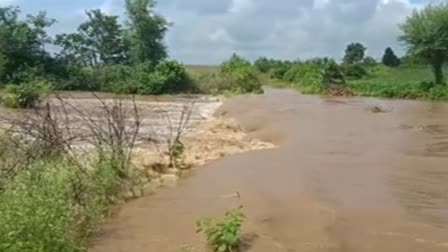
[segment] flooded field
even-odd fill
[[[227,101],[216,113],[227,118],[235,118],[249,133],[252,137],[277,144],[279,148],[241,154],[220,159],[195,172],[192,176],[182,181],[178,187],[164,189],[157,193],[131,202],[123,207],[103,228],[93,243],[91,251],[98,252],[120,251],[147,252],[205,251],[203,238],[195,232],[195,223],[200,217],[219,215],[230,208],[243,205],[248,218],[244,231],[246,250],[255,252],[292,251],[389,251],[393,252],[448,251],[448,122],[448,104],[411,101],[391,101],[360,98],[323,98],[301,95],[292,91],[268,89],[265,95],[238,97]],[[385,113],[372,113],[372,105],[384,108]]]

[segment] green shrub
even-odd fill
[[[240,243],[241,229],[243,222],[245,217],[242,211],[242,208],[238,208],[227,212],[223,220],[222,221],[210,218],[203,219],[197,222],[198,232],[204,232],[207,238],[208,245],[216,252],[229,252],[236,251]]]
[[[267,73],[271,70],[273,66],[272,61],[264,57],[257,59],[254,63],[255,68],[262,73]]]
[[[36,80],[30,82],[19,84],[21,85],[11,85],[7,86],[6,90],[8,94],[3,100],[4,105],[11,108],[31,108],[37,105],[40,101],[41,95],[51,86],[47,82],[43,81]]]
[[[336,63],[335,61],[331,60],[324,66],[324,67],[322,71],[322,81],[325,86],[331,85],[334,84],[345,84],[345,77],[343,73],[343,68]]]
[[[429,89],[430,90],[426,93],[425,94],[425,98],[431,100],[448,100],[448,87],[444,85],[437,85],[433,87]]]
[[[230,59],[222,63],[221,68],[221,72],[224,74],[231,74],[240,69],[246,69],[251,67],[251,63],[247,60],[235,54],[233,54]]]
[[[324,91],[323,82],[323,78],[321,70],[319,66],[314,64],[308,63],[295,64],[285,75],[284,78],[285,81],[292,83],[293,86],[299,88],[303,93],[312,94],[322,93]]]
[[[193,75],[192,78],[193,84],[197,92],[205,94],[209,94],[216,95],[224,93],[226,90],[230,90],[231,89],[230,84],[230,82],[224,78],[222,74],[218,73],[200,73],[202,74]]]
[[[251,66],[250,62],[234,54],[229,60],[224,62],[221,67],[221,75],[225,80],[229,82],[229,87],[231,92],[239,94],[242,93],[261,93],[263,92],[261,83],[257,76],[256,70]]]
[[[186,92],[191,91],[192,87],[191,81],[188,75],[184,66],[180,63],[176,61],[172,60],[170,61],[166,60],[160,62],[155,68],[154,75],[159,76],[163,79],[162,90],[161,88],[161,93],[175,93]]]
[[[283,79],[284,76],[288,71],[291,67],[291,65],[287,64],[280,64],[282,65],[278,65],[272,68],[269,73],[270,77],[270,78],[277,79]]]
[[[16,178],[6,189],[0,196],[0,251],[23,252],[53,252],[61,252],[81,251],[77,244],[76,233],[73,228],[76,224],[76,218],[77,210],[75,205],[71,198],[73,193],[71,186],[72,169],[61,164],[42,164],[35,165],[26,171],[20,173]]]
[[[367,71],[366,70],[362,65],[358,64],[346,64],[348,65],[344,65],[344,73],[347,78],[354,80],[360,79],[366,76],[367,75]]]
[[[366,67],[372,67],[378,65],[378,62],[375,60],[376,59],[370,56],[366,56],[363,60],[362,65]]]
[[[7,184],[4,190],[0,195],[0,251],[23,252],[66,252],[85,251],[89,237],[94,231],[96,226],[102,219],[111,197],[116,196],[120,191],[120,182],[114,168],[109,163],[100,163],[88,171],[81,171],[77,165],[63,160],[56,160],[52,161],[38,161],[24,169],[11,181]]]
[[[128,66],[124,65],[120,65],[106,65],[99,68],[93,70],[94,78],[93,83],[94,90],[109,92],[115,92],[117,87],[125,84],[127,80],[131,77],[132,72],[132,68]]]
[[[60,90],[69,90],[88,91],[92,91],[99,90],[100,84],[97,82],[96,73],[93,69],[76,65],[71,65],[66,67],[67,77],[63,79],[58,80],[55,84],[55,89]]]

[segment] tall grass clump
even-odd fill
[[[110,205],[121,199],[125,199],[125,195],[136,190],[139,183],[130,160],[131,153],[140,127],[140,121],[135,101],[126,107],[121,100],[107,102],[99,99],[99,114],[94,116],[61,100],[59,104],[48,104],[36,109],[31,113],[24,113],[16,117],[1,118],[8,127],[5,134],[1,137],[0,158],[2,162],[0,166],[0,251],[23,252],[69,252],[86,251],[89,238],[107,214]],[[69,114],[70,109],[75,114],[79,125],[72,125]]]

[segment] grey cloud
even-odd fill
[[[414,7],[420,7],[425,3],[411,4],[410,0],[247,0],[159,0],[156,10],[165,16],[174,23],[167,35],[166,42],[171,57],[188,63],[217,64],[235,52],[252,59],[262,56],[286,59],[307,58],[318,56],[329,56],[341,59],[347,43],[358,41],[364,43],[368,48],[368,54],[380,58],[386,46],[391,46],[399,53],[405,51],[396,38],[401,34],[398,26]],[[52,33],[67,32],[77,26],[82,20],[77,9],[71,15],[66,10],[48,14],[57,18],[61,21],[55,26]],[[102,4],[87,7],[102,8],[113,14],[123,14],[123,0],[102,0]],[[10,0],[0,0],[0,4],[5,2]],[[20,0],[24,2],[35,0]]]
[[[358,41],[364,43],[369,49],[368,54],[379,58],[386,47],[391,46],[403,52],[397,39],[399,35],[398,23],[402,22],[413,6],[405,0],[338,0],[320,1],[319,7],[311,0],[300,1],[294,0],[273,1],[269,0],[232,0],[240,6],[235,10],[207,16],[194,16],[194,33],[183,32],[190,26],[184,24],[179,27],[174,26],[170,34],[178,38],[167,40],[173,56],[188,62],[218,63],[227,56],[222,52],[236,52],[252,59],[262,56],[290,59],[326,56],[341,58],[346,45],[351,42]],[[217,32],[219,30],[222,40],[212,40],[209,35]],[[174,23],[182,23],[186,21],[181,18]],[[205,58],[199,58],[198,54],[207,54]],[[200,53],[196,54],[197,45],[200,45]]]
[[[167,0],[163,1],[160,1],[160,5],[166,5],[179,10],[195,12],[195,13],[203,15],[211,15],[219,13],[223,13],[228,12],[232,4],[232,0]]]

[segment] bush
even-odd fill
[[[192,88],[192,84],[184,66],[180,63],[176,61],[170,61],[166,60],[161,62],[155,67],[155,71],[153,74],[156,76],[160,76],[161,79],[163,79],[162,88],[160,91],[162,93],[170,93],[189,92]]]
[[[222,63],[221,68],[221,72],[226,75],[230,75],[235,72],[241,69],[246,69],[251,68],[251,63],[247,60],[235,54],[233,54],[230,59]]]
[[[195,90],[200,93],[206,94],[210,94],[215,95],[222,94],[226,91],[230,90],[231,89],[230,84],[230,82],[224,78],[222,74],[218,73],[201,73],[203,74],[195,75],[193,77],[193,85],[195,86]]]
[[[94,79],[93,79],[89,89],[93,88],[93,90],[96,90],[108,92],[115,92],[118,87],[124,85],[131,76],[132,74],[132,68],[128,66],[124,65],[106,65],[93,70]]]
[[[262,73],[267,73],[271,70],[273,66],[272,61],[264,57],[257,59],[254,63],[255,68]]]
[[[66,90],[74,90],[97,91],[111,92],[129,94],[155,94],[170,93],[189,92],[193,88],[190,80],[183,65],[175,61],[162,61],[155,66],[150,62],[141,63],[137,65],[133,66],[122,65],[118,64],[114,65],[106,65],[96,68],[84,68],[77,66],[73,66],[68,70],[70,77],[68,81],[61,82],[56,88]]]
[[[348,65],[344,65],[344,73],[346,77],[353,80],[360,79],[366,76],[367,74],[367,73],[366,69],[359,64],[346,64]]]
[[[300,89],[303,93],[312,94],[323,93],[323,78],[320,67],[317,65],[309,63],[301,63],[299,64],[295,64],[285,75],[283,80],[292,83],[296,87]]]
[[[87,91],[91,91],[98,90],[98,86],[99,86],[96,82],[95,75],[92,69],[74,65],[68,66],[66,68],[67,73],[67,77],[56,82],[54,88],[57,90],[70,90]]]
[[[25,171],[20,172],[14,180],[9,183],[5,190],[0,196],[0,251],[21,252],[65,252],[84,251],[88,236],[93,230],[94,225],[101,220],[101,215],[106,207],[107,201],[104,192],[107,185],[98,183],[106,174],[111,174],[110,171],[101,173],[102,177],[95,177],[93,173],[87,176],[75,166],[63,160],[47,162],[38,162],[32,165]]]
[[[257,76],[257,73],[251,65],[250,62],[234,54],[229,60],[224,62],[221,67],[221,74],[224,79],[229,82],[229,87],[231,92],[239,94],[240,93],[261,93],[263,92],[261,83]]]
[[[373,57],[369,56],[368,56],[363,59],[363,63],[362,64],[366,67],[372,67],[378,65],[378,63]]]
[[[204,232],[207,238],[208,245],[216,252],[229,252],[236,251],[240,243],[241,227],[245,217],[242,211],[242,208],[238,208],[227,212],[223,220],[221,221],[214,219],[209,218],[201,220],[197,222],[198,232]]]
[[[331,60],[324,66],[324,68],[322,71],[322,81],[325,86],[331,85],[334,84],[345,84],[345,77],[343,73],[343,68],[336,63],[335,61]]]
[[[31,108],[35,106],[39,103],[41,96],[50,86],[47,82],[43,81],[36,80],[18,85],[11,85],[7,86],[6,91],[9,93],[3,100],[4,105],[11,108]]]

